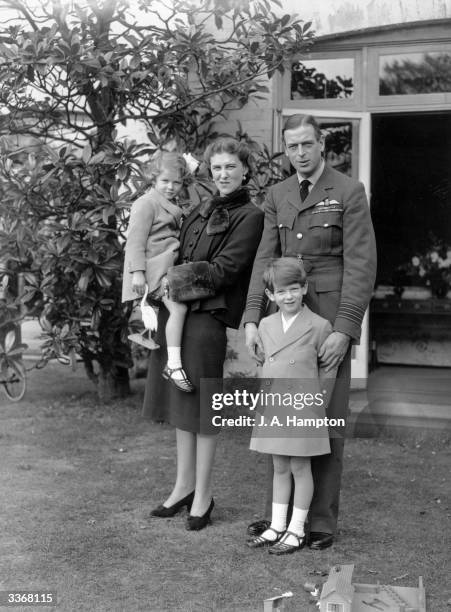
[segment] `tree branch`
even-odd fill
[[[31,26],[36,33],[39,29],[33,17],[26,7],[18,0],[4,0],[5,4],[11,8],[16,10],[20,13],[22,13],[25,18]]]

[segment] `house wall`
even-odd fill
[[[306,22],[311,20],[316,36],[320,36],[358,29],[425,20],[451,18],[451,0],[398,0],[394,2],[390,0],[324,0],[314,3],[309,0],[282,0],[283,8],[278,12],[296,14]],[[273,101],[271,92],[266,103],[261,101],[257,107],[252,103],[242,110],[231,113],[228,122],[223,127],[233,133],[236,129],[236,121],[240,120],[243,130],[257,140],[272,146],[273,118]]]
[[[282,9],[274,8],[275,12],[296,14],[305,21],[312,21],[312,26],[316,36],[320,36],[353,30],[415,21],[451,18],[451,0],[387,0],[324,0],[314,3],[309,0],[282,0]],[[217,125],[218,131],[235,134],[240,123],[243,130],[254,139],[271,147],[273,146],[273,116],[274,110],[272,82],[268,82],[270,93],[266,101],[252,101],[243,109],[229,113],[228,120]],[[125,129],[119,127],[120,136],[134,138],[140,141],[145,140],[145,131],[142,125],[129,123]]]
[[[416,21],[447,18],[451,17],[451,0],[398,0],[394,2],[390,0],[321,0],[312,6],[311,0],[282,0],[284,12],[296,13],[306,21],[312,20],[315,31],[318,36],[357,29]]]

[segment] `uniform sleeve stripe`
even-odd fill
[[[364,308],[358,305],[345,302],[340,304],[339,310],[337,314],[337,318],[344,318],[352,321],[358,324],[360,324],[363,318],[365,312]]]
[[[264,296],[258,295],[251,295],[247,297],[246,308],[257,308],[261,309],[265,306],[266,302],[266,298]]]
[[[256,294],[250,294],[247,299],[245,313],[244,318],[244,322],[252,322],[258,324],[258,323],[266,311],[267,299],[266,295]]]

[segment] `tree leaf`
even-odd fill
[[[5,352],[5,353],[9,354],[16,342],[16,331],[14,330],[10,330],[5,336],[4,342]]]
[[[88,163],[90,160],[92,155],[92,151],[90,143],[88,142],[83,149],[82,154],[82,160],[86,163]]]

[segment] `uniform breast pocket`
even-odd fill
[[[331,253],[334,249],[342,247],[343,237],[343,213],[338,210],[333,212],[322,212],[312,213],[309,225],[310,233],[315,245],[315,249],[318,249],[321,254],[326,254]]]
[[[290,237],[293,230],[295,220],[296,216],[296,211],[282,211],[277,217],[277,222],[279,233],[281,248],[281,252],[283,256],[287,255],[289,250]]]

